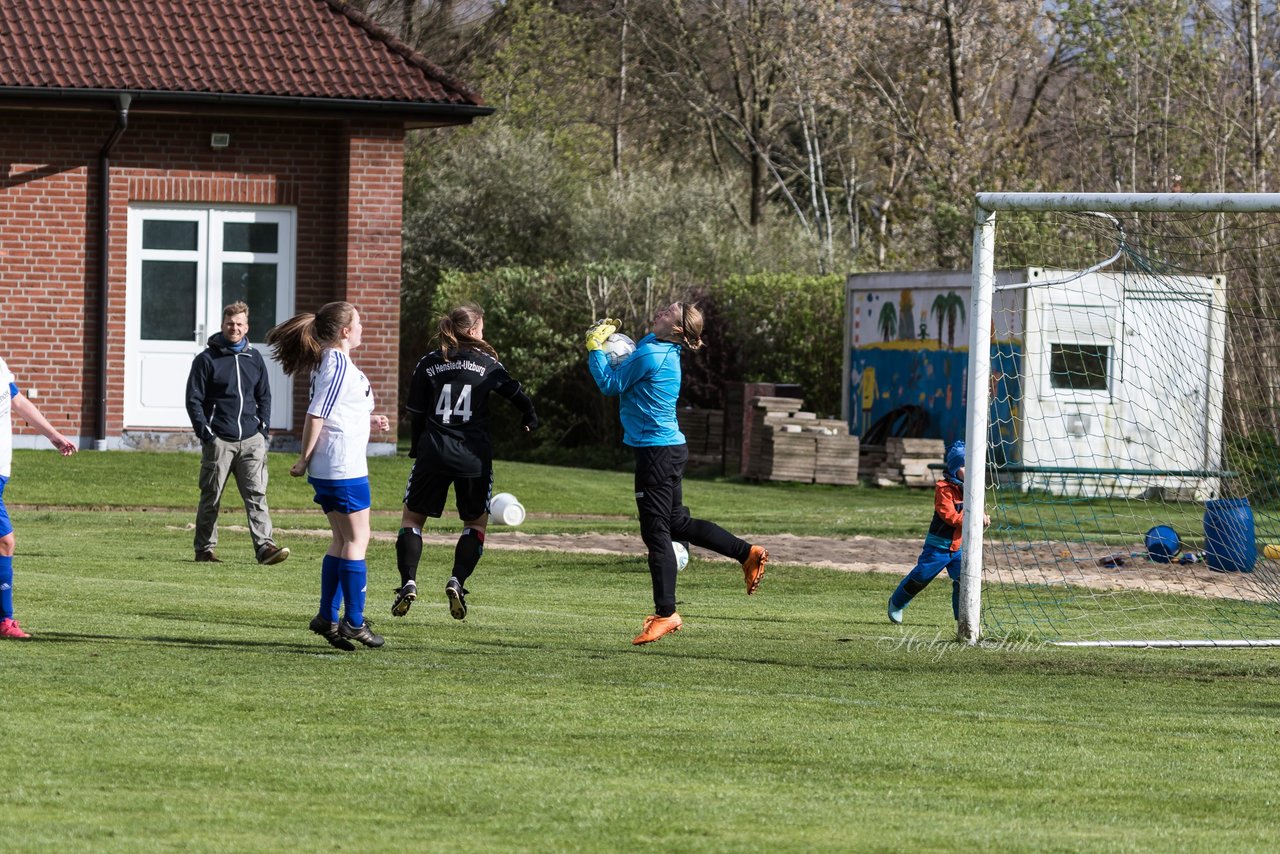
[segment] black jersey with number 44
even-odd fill
[[[465,348],[452,352],[448,361],[440,350],[431,351],[419,361],[412,376],[407,405],[412,417],[412,456],[459,475],[475,477],[493,456],[489,430],[489,395],[495,392],[513,403],[523,414],[524,425],[531,430],[538,425],[532,402],[502,364],[492,356],[473,349]]]

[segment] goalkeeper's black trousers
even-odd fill
[[[643,540],[648,550],[648,562],[652,579],[655,613],[659,616],[669,616],[675,612],[677,567],[672,541],[682,541],[712,551],[742,563],[749,557],[750,545],[712,522],[694,518],[683,504],[682,481],[688,458],[687,444],[674,446],[635,447],[635,495]]]

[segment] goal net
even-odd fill
[[[975,243],[968,410],[967,519],[983,508],[992,518],[988,529],[966,524],[960,634],[972,643],[981,635],[1108,645],[1280,645],[1280,196],[982,194]]]

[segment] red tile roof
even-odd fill
[[[484,103],[464,85],[339,0],[23,0],[0,3],[0,88],[11,95],[20,90],[96,90],[205,95],[264,96],[447,105],[465,108]]]

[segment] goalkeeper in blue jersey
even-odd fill
[[[682,349],[696,350],[702,348],[703,314],[694,304],[676,302],[655,313],[651,333],[638,340],[634,353],[613,368],[602,349],[606,339],[618,329],[619,321],[603,320],[586,333],[589,368],[598,388],[606,395],[619,397],[625,444],[634,449],[636,464],[634,486],[643,542],[647,545],[655,612],[645,619],[641,633],[633,639],[633,644],[647,644],[682,627],[682,620],[676,609],[677,565],[672,540],[685,541],[741,562],[748,596],[755,592],[763,576],[768,556],[766,549],[745,542],[712,522],[692,518],[682,499],[682,478],[688,459],[687,443],[677,423],[676,406],[682,379],[680,357]]]
[[[889,599],[887,609],[889,620],[897,625],[902,623],[904,610],[913,598],[945,569],[952,581],[952,613],[958,620],[959,582],[962,556],[963,494],[965,444],[962,440],[954,443],[948,450],[945,457],[946,474],[935,486],[934,513],[922,551],[916,565],[901,581]],[[983,514],[983,526],[989,525],[989,517]]]

